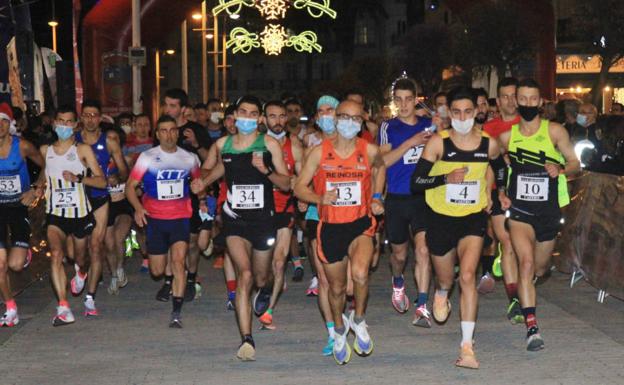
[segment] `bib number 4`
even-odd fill
[[[479,203],[480,187],[480,181],[470,181],[459,184],[446,184],[446,199],[447,203],[457,204],[462,205],[473,205]]]

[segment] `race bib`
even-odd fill
[[[59,209],[68,208],[74,208],[78,207],[79,202],[78,191],[77,187],[68,187],[66,188],[54,189],[52,193],[52,206],[55,208],[61,208]]]
[[[468,181],[458,184],[446,184],[446,202],[449,203],[461,205],[473,205],[479,203],[480,189],[480,181]]]
[[[0,176],[0,195],[13,195],[22,193],[21,181],[19,175],[14,175],[10,176]]]
[[[416,164],[420,158],[422,154],[424,147],[425,146],[419,145],[421,146],[416,146],[412,147],[407,151],[404,153],[403,158],[403,163],[407,165],[412,164]]]
[[[517,181],[517,186],[516,199],[526,201],[547,201],[549,194],[549,177],[528,177],[519,175]]]
[[[171,180],[157,180],[157,188],[158,200],[173,200],[182,198],[184,195],[184,179],[175,179]]]
[[[336,189],[337,195],[337,200],[333,204],[333,206],[357,206],[361,205],[361,184],[360,180],[355,182],[326,182],[326,190],[328,191]]]
[[[232,185],[232,204],[234,209],[260,209],[264,207],[264,185],[258,184],[260,185]]]

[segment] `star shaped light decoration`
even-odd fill
[[[289,4],[289,0],[257,0],[256,4],[256,8],[260,11],[261,15],[267,20],[275,20],[282,19],[285,17]]]

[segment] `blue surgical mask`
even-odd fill
[[[581,114],[577,114],[576,120],[578,124],[584,127],[586,126],[588,118],[587,119],[587,115]]]
[[[338,131],[338,133],[346,139],[352,139],[357,135],[361,128],[361,124],[357,123],[350,119],[338,119],[336,127]]]
[[[336,131],[335,120],[333,116],[326,115],[328,116],[321,116],[317,122],[318,125],[325,134],[331,134]]]
[[[276,133],[269,129],[268,131],[267,129],[267,134],[272,137],[276,139],[276,140],[280,140],[286,135],[286,131],[281,131],[280,133]]]
[[[73,134],[74,132],[72,127],[68,126],[60,125],[56,125],[55,127],[55,131],[57,135],[60,140],[66,140],[70,138]]]
[[[253,132],[257,130],[258,125],[256,119],[242,118],[237,118],[235,124],[241,134],[246,135],[252,134]]]

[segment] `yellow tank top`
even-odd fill
[[[489,147],[489,136],[482,131],[482,139],[477,149],[470,151],[465,151],[457,148],[451,139],[447,130],[439,133],[443,139],[443,154],[441,159],[435,162],[428,176],[435,176],[448,174],[457,168],[468,167],[468,172],[463,182],[459,184],[446,184],[427,190],[425,194],[426,202],[433,211],[439,214],[455,217],[462,217],[479,212],[487,206],[487,187],[486,175],[489,159],[488,153]]]

